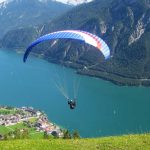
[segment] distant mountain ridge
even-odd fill
[[[149,41],[150,37],[150,0],[115,0],[111,1],[101,0],[102,1],[96,0],[93,2],[76,7],[64,15],[58,18],[53,20],[51,23],[47,23],[37,28],[33,27],[27,29],[17,30],[12,31],[5,35],[1,42],[3,47],[12,48],[23,47],[27,46],[30,42],[41,35],[54,31],[58,30],[71,29],[79,29],[91,32],[103,38],[108,44],[111,50],[111,58],[107,61],[98,62],[102,59],[93,48],[86,45],[82,45],[77,42],[71,41],[69,40],[61,42],[58,41],[55,45],[44,44],[37,47],[36,52],[41,53],[43,57],[49,61],[53,59],[58,63],[62,62],[69,66],[76,68],[81,68],[85,66],[91,66],[97,63],[99,64],[87,70],[78,70],[78,72],[82,74],[86,74],[106,79],[121,85],[141,85],[150,86],[150,45]],[[39,35],[38,33],[37,31],[41,31]],[[25,38],[24,42],[20,42]]]
[[[70,5],[77,5],[85,3],[92,2],[94,0],[54,0],[52,1],[56,1],[64,3]]]
[[[55,2],[50,0],[43,1],[45,0],[7,0],[5,1],[0,3],[0,22],[1,22],[0,26],[0,30],[1,34],[0,37],[1,37],[8,31],[12,29],[17,29],[15,28],[31,26],[38,24],[42,24],[45,22],[51,21],[52,19],[69,10],[69,9],[73,7],[59,2]]]
[[[94,0],[36,0],[40,2],[47,3],[49,1],[55,2],[59,2],[69,5],[77,5],[90,2]],[[4,6],[13,1],[21,2],[23,0],[0,0],[0,4],[2,4]]]

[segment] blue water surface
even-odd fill
[[[49,63],[46,61],[32,56],[28,59],[27,63],[23,63],[22,58],[24,54],[18,54],[11,50],[0,49],[0,105],[8,105],[20,107],[21,106],[32,106],[35,108],[42,110],[47,114],[49,119],[59,125],[70,130],[78,130],[82,137],[93,137],[124,134],[150,132],[150,116],[149,118],[150,110],[149,108],[150,104],[150,88],[140,87],[122,87],[115,85],[110,82],[86,76],[82,76],[75,74],[75,70],[71,69],[67,69],[57,65]],[[77,106],[75,110],[70,110],[68,106],[67,101],[60,91],[57,87],[58,84],[63,86],[69,95],[73,97],[74,90],[78,94],[77,99]],[[75,88],[74,89],[75,83],[77,87],[79,82],[79,88]]]

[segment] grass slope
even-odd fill
[[[98,138],[84,139],[80,139],[72,140],[74,139],[68,140],[59,139],[41,140],[21,140],[5,141],[1,141],[0,144],[0,149],[5,150],[30,150],[28,149],[37,150],[48,150],[52,149],[57,150],[94,150],[98,149],[103,150],[149,150],[150,148],[150,134],[142,134],[140,135],[130,135],[114,137]]]

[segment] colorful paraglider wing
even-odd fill
[[[33,47],[40,43],[44,41],[55,39],[74,39],[78,40],[83,41],[86,43],[91,45],[97,48],[101,51],[105,58],[106,59],[110,57],[110,51],[106,43],[101,39],[99,37],[88,32],[77,30],[65,30],[63,31],[59,31],[48,34],[45,35],[39,38],[35,41],[32,43],[31,44],[27,49],[24,55],[23,61],[25,62],[29,54]]]
[[[110,56],[110,50],[106,43],[100,38],[97,36],[88,32],[83,31],[79,31],[84,33],[88,36],[92,38],[90,38],[86,37],[85,40],[85,42],[96,47],[101,51],[105,58],[106,59],[108,59]],[[96,41],[96,45],[95,43]],[[88,39],[90,40],[87,40]]]

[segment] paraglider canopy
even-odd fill
[[[105,58],[106,59],[110,57],[110,50],[106,43],[99,37],[95,35],[88,32],[83,31],[79,30],[62,30],[64,31],[59,31],[50,33],[43,36],[42,36],[32,43],[31,44],[26,50],[25,54],[24,55],[23,61],[26,62],[26,60],[29,54],[33,47],[40,43],[48,40],[61,39],[73,39],[83,41],[86,43],[95,47],[99,50],[101,51]]]
[[[41,43],[45,41],[53,40],[58,39],[72,39],[82,41],[97,48],[103,55],[105,59],[108,59],[110,56],[110,50],[106,43],[99,37],[95,35],[88,32],[83,31],[79,30],[62,30],[64,31],[59,31],[50,33],[43,36],[42,36],[29,45],[29,46],[26,50],[23,59],[24,63],[27,60],[29,53],[33,50],[31,49],[40,43]],[[58,81],[60,80],[54,80],[56,86],[62,94],[67,100],[70,107],[70,109],[74,109],[76,106],[76,100],[79,86],[80,82],[80,80],[77,81],[79,82],[74,82],[75,84],[73,86],[74,92],[74,96],[73,100],[72,98],[70,99],[66,91],[64,79],[62,83]],[[86,70],[91,67],[85,67],[83,68],[86,69]],[[95,64],[91,66],[95,66]],[[60,76],[62,76],[61,74]]]

